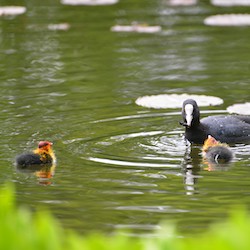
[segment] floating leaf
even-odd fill
[[[119,1],[117,0],[61,0],[61,3],[67,5],[93,5],[91,6],[100,5],[110,5],[115,4]]]
[[[139,97],[136,101],[137,105],[149,108],[161,109],[162,108],[181,108],[182,106],[183,101],[187,99],[192,99],[196,100],[199,106],[210,106],[219,105],[223,103],[223,100],[220,98],[212,96],[199,95],[179,94],[161,94],[159,95],[155,95]]]
[[[211,0],[211,2],[213,5],[220,6],[232,6],[236,5],[243,6],[250,6],[250,0]]]
[[[48,27],[49,30],[68,30],[70,27],[71,26],[67,23],[61,23],[57,24],[49,24]]]
[[[250,24],[250,14],[225,14],[221,15],[215,15],[207,17],[204,21],[204,22],[206,25],[215,26],[249,26]]]
[[[247,103],[239,104],[235,104],[228,107],[227,110],[229,113],[233,113],[245,115],[250,115],[250,102],[245,102]]]
[[[197,3],[197,0],[169,0],[169,4],[173,6],[179,6],[183,5],[181,6],[186,6],[193,5]]]
[[[116,32],[129,32],[146,33],[153,33],[160,32],[161,30],[161,26],[149,26],[146,24],[139,24],[135,22],[136,23],[132,23],[132,25],[116,25],[112,27],[111,26],[111,31]]]
[[[20,6],[0,6],[0,16],[14,15],[18,15],[22,14],[26,12],[26,7]]]

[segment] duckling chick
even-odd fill
[[[56,158],[52,148],[53,143],[48,141],[40,141],[37,149],[33,150],[33,152],[24,153],[18,156],[17,156],[15,161],[17,166],[24,168],[28,166],[34,165],[51,164],[55,164],[56,162]]]
[[[210,135],[208,135],[208,137],[205,141],[202,150],[203,156],[208,162],[216,164],[226,163],[230,162],[233,158],[233,154],[229,147],[226,143],[222,143],[218,141],[213,137]]]

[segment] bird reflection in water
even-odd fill
[[[200,174],[201,170],[212,171],[226,171],[230,168],[233,158],[233,154],[231,150],[227,144],[221,143],[211,136],[208,136],[208,138],[205,142],[201,150],[201,146],[195,145],[187,144],[186,152],[184,156],[184,159],[182,163],[182,167],[184,172],[184,182],[187,195],[192,195],[198,193],[197,188],[197,183],[198,179],[204,177]]]
[[[183,159],[182,165],[184,173],[184,182],[187,196],[188,195],[192,195],[196,193],[198,193],[196,186],[197,182],[198,179],[202,177],[199,173],[201,169],[200,167],[201,163],[201,160],[199,156],[200,152],[200,148],[198,147],[193,146],[189,146],[184,156],[184,161]]]
[[[28,176],[33,175],[37,177],[38,177],[38,183],[42,185],[51,185],[52,183],[52,179],[55,173],[56,164],[44,164],[42,165],[30,165],[25,167],[18,165],[16,165],[16,170],[19,172],[24,174]]]

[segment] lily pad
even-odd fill
[[[236,6],[234,5],[243,6],[250,6],[250,0],[211,0],[211,3],[216,6]]]
[[[0,16],[13,16],[22,14],[26,12],[26,7],[20,6],[0,6]]]
[[[174,6],[186,6],[195,5],[197,2],[197,0],[169,0],[169,5]]]
[[[204,21],[204,24],[212,26],[250,26],[250,14],[225,14],[221,15],[215,15],[207,17]]]
[[[230,113],[232,113],[244,115],[250,115],[250,102],[245,102],[247,103],[239,104],[235,104],[228,107],[227,110]]]
[[[65,5],[89,5],[93,6],[98,5],[110,5],[115,4],[119,1],[117,0],[61,0],[61,3]]]
[[[67,23],[60,23],[58,24],[49,24],[48,27],[49,30],[54,30],[52,31],[59,30],[64,30],[64,31],[69,29],[70,27],[71,26]]]
[[[218,97],[202,95],[179,94],[161,94],[159,95],[155,95],[139,97],[135,102],[137,105],[149,108],[161,109],[162,108],[181,108],[182,106],[183,101],[187,99],[192,99],[196,100],[198,105],[201,106],[212,106],[219,105],[223,103],[222,99]]]
[[[150,26],[146,24],[140,24],[134,23],[131,25],[116,25],[112,27],[111,26],[111,31],[116,32],[129,32],[146,33],[156,33],[161,31],[162,30],[161,26]]]

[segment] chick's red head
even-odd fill
[[[46,141],[40,141],[38,145],[38,148],[41,149],[48,149],[54,144],[52,142]]]
[[[208,139],[205,140],[203,147],[203,151],[207,151],[209,148],[217,145],[221,143],[215,139],[215,138],[210,135],[208,135]]]

